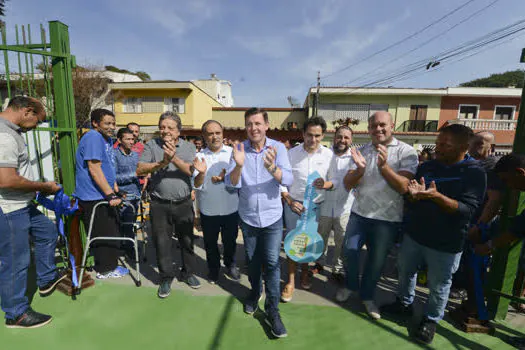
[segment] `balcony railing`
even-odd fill
[[[402,123],[399,127],[397,127],[396,131],[401,132],[437,132],[438,120],[433,120],[428,121],[426,120],[407,120]]]
[[[479,119],[454,119],[447,122],[450,124],[461,124],[469,127],[475,130],[502,130],[515,131],[517,122],[516,120],[501,120]]]

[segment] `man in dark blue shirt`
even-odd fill
[[[476,161],[466,155],[472,130],[462,125],[454,124],[441,129],[436,142],[436,159],[424,163],[419,166],[414,180],[410,181],[404,221],[404,237],[398,259],[399,275],[398,297],[396,302],[382,308],[383,313],[398,314],[410,314],[415,295],[415,290],[418,267],[424,263],[428,267],[428,282],[430,294],[428,300],[425,316],[413,336],[419,341],[429,344],[433,340],[437,323],[443,318],[452,280],[452,275],[458,268],[467,231],[471,218],[483,199],[486,186],[486,175]]]
[[[135,143],[135,138],[132,131],[127,128],[120,128],[117,134],[118,146],[114,150],[114,156],[116,175],[116,181],[120,193],[125,193],[125,199],[132,207],[128,205],[123,206],[120,211],[121,223],[121,232],[125,237],[134,238],[133,223],[135,222],[141,196],[141,186],[136,172],[139,158],[139,154],[132,150]],[[127,252],[132,251],[131,242],[127,241],[122,245]],[[132,253],[128,256],[134,256]]]
[[[102,205],[98,207],[92,230],[92,237],[114,235],[119,234],[117,206],[121,205],[121,199],[114,193],[116,176],[114,164],[114,156],[111,139],[115,129],[115,116],[111,111],[104,109],[94,109],[90,116],[93,129],[88,132],[81,138],[76,155],[76,185],[74,196],[79,199],[79,204],[83,211],[83,219],[85,227],[89,228],[91,215],[95,206],[102,201],[108,201],[110,206]],[[119,253],[117,241],[100,241],[93,244],[93,252],[95,260],[95,270],[99,279],[114,278],[122,277],[130,272],[126,268],[118,266],[117,261]]]

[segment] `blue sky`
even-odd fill
[[[402,1],[374,0],[359,1],[351,0],[269,0],[263,1],[179,0],[92,0],[88,1],[68,0],[8,0],[6,19],[10,37],[15,24],[37,24],[57,19],[69,25],[72,53],[77,55],[77,62],[92,65],[112,65],[134,71],[146,71],[155,79],[189,80],[207,78],[211,72],[232,82],[235,106],[287,107],[286,96],[293,96],[302,103],[310,86],[315,83],[318,69],[322,76],[330,74],[421,29],[468,0],[406,0]],[[475,0],[458,12],[409,41],[345,71],[321,80],[324,85],[337,86],[345,83],[371,70],[379,68],[393,69],[433,55],[525,18],[523,0],[499,0],[493,6],[436,40],[388,66],[389,60],[421,45],[433,36],[464,20],[469,15],[495,0]],[[446,87],[493,73],[525,67],[518,63],[521,50],[525,45],[525,30],[521,36],[512,41],[455,64],[445,64],[436,72],[418,75],[408,80],[392,83],[396,87]]]

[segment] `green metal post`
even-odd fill
[[[71,69],[71,60],[68,27],[64,24],[58,21],[49,22],[51,49],[54,52],[65,55],[67,57],[54,57],[52,62],[54,97],[54,103],[55,112],[58,128],[63,128],[76,129],[75,109]],[[66,193],[70,194],[74,191],[75,185],[75,159],[74,157],[77,145],[77,139],[76,132],[69,131],[60,133],[59,141],[60,145],[60,156],[62,171],[62,181]]]
[[[494,255],[489,281],[489,290],[498,290],[507,294],[512,294],[513,286],[518,268],[522,244],[521,242],[510,247],[497,250]],[[521,193],[513,191],[506,194],[506,202],[503,209],[502,217],[501,233],[508,228],[509,218],[513,217],[525,209],[525,193]],[[525,108],[523,104],[525,100],[525,85],[523,88],[513,148],[513,152],[523,154],[525,154]],[[490,315],[497,319],[505,319],[510,301],[508,298],[502,298],[499,294],[488,292],[488,307]],[[520,62],[525,64],[525,49],[524,47]]]

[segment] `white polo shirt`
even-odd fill
[[[401,222],[403,214],[403,197],[388,184],[381,174],[377,166],[377,162],[378,152],[372,143],[368,143],[359,150],[367,162],[365,173],[355,188],[355,200],[351,211],[363,217],[392,222]],[[395,172],[404,171],[415,174],[418,166],[418,158],[416,150],[411,146],[394,138],[387,147],[388,151],[388,156],[387,163]],[[350,168],[352,171],[358,167],[353,163]]]
[[[353,162],[350,151],[350,148],[348,151],[340,156],[334,153],[328,174],[328,180],[333,182],[333,189],[325,191],[324,200],[320,206],[320,215],[327,217],[339,217],[350,214],[354,199],[353,190],[349,192],[344,186],[343,180]]]
[[[317,171],[323,179],[327,180],[328,172],[333,154],[332,150],[326,147],[321,145],[316,151],[311,154],[307,153],[304,149],[304,144],[302,142],[288,151],[293,177],[293,183],[288,189],[291,197],[295,200],[303,202],[307,178],[312,172]],[[324,191],[316,190],[319,193]]]
[[[223,169],[227,170],[231,159],[232,151],[231,147],[223,145],[221,149],[215,153],[207,148],[204,149],[196,155],[199,159],[203,159],[206,163],[207,168],[203,184],[199,187],[195,187],[198,206],[201,213],[208,216],[219,216],[230,215],[238,210],[238,193],[237,189],[226,186],[224,182],[216,183],[212,183],[211,177],[220,175]],[[195,178],[199,172],[195,170],[191,181],[194,183]]]

